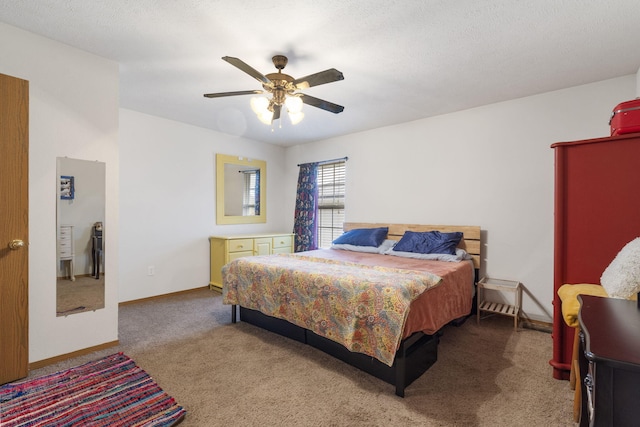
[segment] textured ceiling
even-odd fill
[[[409,121],[511,99],[636,73],[640,67],[640,6],[637,0],[542,0],[526,1],[504,0],[281,0],[273,3],[267,0],[25,0],[0,3],[0,21],[118,62],[120,66],[120,102],[122,107],[260,141],[282,145],[292,145]],[[305,105],[305,120],[294,127],[285,119],[272,128],[259,122],[249,107],[250,96],[209,99],[203,93],[261,89],[257,81],[221,59],[222,55],[238,57],[264,74],[276,71],[270,59],[276,53],[290,57],[285,72],[296,78],[333,67],[343,72],[346,80],[306,89],[307,94],[345,106],[344,113],[334,114]]]

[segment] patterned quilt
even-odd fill
[[[247,308],[257,310],[267,315],[285,320],[342,344],[351,351],[367,354],[390,366],[401,341],[405,322],[411,302],[426,290],[435,286],[442,280],[439,276],[425,272],[359,264],[343,261],[292,254],[267,255],[236,259],[223,267],[223,300],[225,304],[237,304]]]

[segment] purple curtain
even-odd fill
[[[294,219],[294,230],[295,238],[294,251],[298,252],[317,249],[318,203],[318,194],[317,177],[318,163],[300,164],[300,166],[296,199],[296,205]]]

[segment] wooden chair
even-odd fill
[[[573,285],[569,284],[565,284],[558,289],[558,294],[562,303],[562,311],[564,320],[567,325],[575,329],[571,361],[570,378],[570,387],[574,392],[573,418],[575,422],[579,422],[581,410],[581,387],[580,380],[581,376],[578,359],[580,348],[580,328],[578,320],[578,314],[580,307],[577,297],[579,294],[586,295],[592,295],[606,297],[608,296],[605,290],[600,285],[590,284],[579,284]]]
[[[578,358],[580,349],[580,327],[578,324],[575,329],[571,362],[570,379],[570,387],[574,392],[573,417],[575,423],[580,422],[581,404],[581,386],[580,379],[581,377]]]

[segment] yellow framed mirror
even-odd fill
[[[244,157],[221,154],[216,154],[216,224],[235,224],[266,223],[266,161],[252,159]]]

